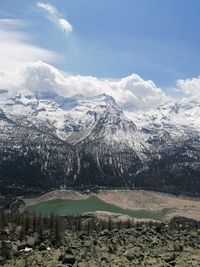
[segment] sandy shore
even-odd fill
[[[150,219],[152,218],[147,219],[143,218],[134,218],[127,215],[125,215],[114,213],[103,211],[95,211],[97,212],[92,212],[92,214],[96,216],[98,218],[102,220],[109,221],[110,217],[114,222],[117,221],[127,222],[128,220],[132,221],[136,223],[137,222],[148,222],[150,221],[155,222],[159,222],[158,220]],[[88,215],[91,214],[89,211],[88,213],[84,213]]]
[[[105,201],[119,206],[123,208],[127,208],[135,210],[142,210],[140,209],[147,210],[156,211],[161,210],[166,208],[174,210],[172,212],[167,214],[165,219],[170,219],[175,216],[182,216],[195,219],[200,220],[200,199],[193,199],[181,197],[176,197],[172,195],[167,194],[140,190],[136,191],[130,191],[104,192],[98,193],[98,197]]]
[[[183,216],[195,219],[200,220],[200,199],[192,199],[180,197],[176,197],[172,195],[161,193],[139,190],[109,190],[107,191],[101,191],[97,194],[92,194],[98,197],[102,200],[112,204],[116,205],[125,209],[140,210],[158,211],[166,208],[173,209],[173,212],[167,214],[165,219],[169,219],[175,216]],[[69,191],[59,190],[57,191],[53,191],[43,195],[43,196],[37,198],[25,199],[26,205],[31,205],[36,204],[40,202],[45,201],[56,199],[63,199],[78,200],[85,199],[91,196],[91,195],[82,194],[78,192],[74,191]]]
[[[56,199],[71,200],[80,200],[88,198],[91,195],[82,194],[76,191],[68,190],[55,190],[57,191],[52,191],[45,194],[39,197],[33,198],[24,199],[25,202],[27,206],[32,205],[38,204],[38,203],[42,202]]]

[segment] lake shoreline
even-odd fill
[[[97,193],[90,193],[84,194],[77,191],[69,190],[55,190],[47,193],[39,197],[31,198],[23,198],[27,206],[31,206],[39,203],[44,202],[51,200],[61,199],[66,200],[81,200],[89,198],[91,196],[95,196],[104,201],[108,203],[113,204],[121,208],[135,210],[157,211],[165,209],[169,209],[174,210],[166,215],[165,220],[169,220],[174,217],[177,216],[185,217],[200,220],[200,203],[199,199],[195,199],[197,200],[181,197],[176,197],[173,195],[162,193],[140,190],[102,190]]]

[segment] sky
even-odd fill
[[[3,72],[15,71],[28,63],[42,61],[51,65],[63,72],[71,75],[92,76],[101,79],[122,81],[121,79],[135,74],[144,81],[152,81],[157,89],[156,96],[161,87],[164,93],[170,96],[177,97],[183,93],[187,95],[193,95],[199,93],[200,83],[200,36],[199,32],[200,26],[200,18],[199,14],[200,0],[168,0],[164,1],[158,0],[51,0],[45,1],[25,0],[0,0],[0,81]]]

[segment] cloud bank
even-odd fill
[[[43,60],[47,62],[51,62],[51,63],[56,61],[58,56],[53,52],[42,48],[35,45],[31,44],[31,36],[26,33],[25,29],[26,25],[25,21],[21,20],[9,19],[0,19],[0,71],[10,71],[15,70],[27,63],[34,62],[39,60]]]
[[[63,96],[68,97],[78,94],[82,94],[88,96],[94,96],[105,93],[114,97],[118,104],[130,111],[134,110],[143,109],[156,106],[168,100],[168,98],[162,90],[155,85],[152,81],[148,80],[146,81],[136,74],[114,81],[104,79],[100,79],[90,76],[82,76],[78,75],[76,76],[64,74],[50,65],[40,61],[36,63],[28,64],[15,73],[0,75],[0,87],[7,89],[12,89],[14,93],[22,89],[28,89],[32,91],[53,91]],[[12,75],[13,79],[9,79]]]
[[[144,80],[138,74],[133,74],[127,77],[118,80],[102,79],[90,76],[72,75],[62,72],[52,66],[41,61],[37,61],[39,62],[26,64],[17,71],[13,72],[0,72],[0,89],[9,90],[11,94],[16,93],[22,89],[28,89],[32,91],[52,91],[65,97],[69,97],[77,94],[81,94],[87,96],[96,96],[104,93],[113,97],[119,105],[129,111],[144,110],[154,107],[156,107],[168,101],[177,101],[177,98],[167,96],[164,91],[160,88],[151,80]],[[177,80],[176,89],[182,93],[179,100],[188,101],[195,99],[200,101],[200,77],[196,77],[196,78]]]
[[[199,77],[195,77],[190,79],[180,79],[177,81],[177,85],[179,89],[180,88],[187,97],[200,97],[200,76],[197,76]]]
[[[73,28],[71,24],[64,18],[62,16],[55,6],[51,5],[47,3],[43,3],[39,2],[36,4],[38,8],[42,9],[46,14],[48,19],[49,19],[61,30],[65,32],[72,32],[73,30]]]

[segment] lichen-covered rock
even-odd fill
[[[27,238],[26,245],[27,247],[32,248],[36,243],[36,241],[34,237],[28,236]]]
[[[140,247],[136,247],[126,250],[126,252],[124,254],[127,259],[131,261],[136,258],[138,259],[139,258],[143,257],[143,255],[142,251]]]
[[[76,260],[75,261],[75,256],[73,254],[65,253],[63,256],[62,263],[65,264],[69,264],[73,265],[74,264]]]

